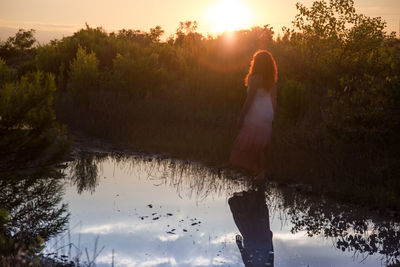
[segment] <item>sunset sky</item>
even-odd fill
[[[25,0],[0,0],[0,40],[4,41],[9,36],[14,34],[18,28],[37,29],[36,37],[42,42],[68,35],[85,26],[85,21],[92,27],[101,26],[108,31],[114,31],[124,28],[146,30],[159,24],[166,31],[165,38],[174,33],[180,21],[193,20],[199,21],[199,32],[215,34],[222,31],[271,24],[277,32],[284,26],[291,26],[291,22],[297,12],[294,4],[300,0],[286,0],[282,1],[272,0],[204,0],[199,1],[177,0],[148,0],[144,1],[136,0],[116,0],[112,1],[106,0],[37,0],[33,1]],[[398,31],[400,18],[400,0],[355,0],[357,11],[373,17],[380,16],[388,22],[388,31]],[[314,1],[310,0],[300,1],[308,6]]]

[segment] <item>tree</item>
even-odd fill
[[[338,137],[351,140],[350,142],[372,140],[387,143],[387,138],[399,122],[394,120],[394,110],[391,103],[396,97],[395,87],[400,83],[393,69],[397,60],[390,46],[393,35],[388,35],[385,31],[386,23],[380,18],[371,18],[356,12],[353,0],[331,0],[329,1],[315,1],[309,9],[298,2],[297,7],[299,11],[293,23],[295,29],[288,31],[289,38],[295,51],[303,72],[297,74],[313,90],[311,94],[318,94],[329,98],[329,105],[320,108],[325,112],[326,126]]]
[[[0,46],[0,58],[4,59],[7,63],[9,65],[16,69],[20,74],[26,73],[34,69],[34,60],[36,38],[34,36],[35,30],[32,29],[27,31],[23,29],[19,29],[15,36],[9,37],[6,42],[2,43]]]
[[[7,177],[16,171],[23,172],[37,172],[42,168],[46,168],[61,159],[67,148],[67,142],[62,130],[55,121],[55,117],[53,109],[53,95],[56,89],[55,83],[53,75],[43,73],[39,71],[22,76],[19,81],[0,84],[0,177]]]
[[[94,52],[87,52],[83,47],[79,46],[76,55],[75,59],[70,63],[69,74],[68,89],[73,93],[75,100],[88,103],[89,96],[89,92],[97,88],[98,84],[99,72],[99,62]]]
[[[34,44],[36,43],[36,39],[34,36],[35,30],[33,29],[25,31],[24,29],[19,29],[19,31],[14,35],[16,36],[9,37],[5,43],[1,45],[0,50],[0,56],[3,57],[7,56],[7,53],[10,54],[12,53],[26,51],[32,49]]]

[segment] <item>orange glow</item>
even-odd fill
[[[206,16],[207,21],[212,25],[212,31],[218,33],[226,31],[232,31],[241,29],[245,28],[249,28],[252,22],[252,13],[248,7],[243,3],[239,0],[222,0],[208,10]]]

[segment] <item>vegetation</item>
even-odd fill
[[[25,266],[34,264],[38,265],[42,259],[40,255],[44,242],[53,236],[63,231],[68,220],[66,205],[60,203],[62,198],[62,172],[54,165],[62,160],[68,147],[68,143],[62,129],[56,124],[53,106],[53,99],[56,88],[54,75],[37,71],[22,73],[18,66],[8,67],[4,61],[0,59],[0,192],[0,266]],[[14,39],[17,47],[15,51],[20,55],[27,55],[26,49],[32,45],[29,41],[31,35],[20,31]],[[6,45],[12,52],[15,46],[10,46],[7,41]]]
[[[400,42],[394,35],[385,32],[386,23],[379,18],[370,18],[356,12],[352,0],[314,1],[310,8],[297,4],[298,13],[291,28],[285,28],[283,34],[277,36],[269,25],[234,32],[233,39],[226,33],[216,37],[202,35],[197,32],[197,23],[188,21],[180,24],[175,34],[164,41],[160,38],[164,31],[158,26],[146,32],[126,29],[109,33],[100,28],[92,28],[88,25],[71,36],[34,47],[30,43],[32,31],[18,33],[0,46],[0,55],[12,69],[8,71],[0,71],[0,75],[12,75],[20,77],[33,70],[54,75],[58,91],[55,96],[55,107],[58,120],[73,130],[81,131],[92,137],[99,137],[140,151],[165,152],[181,157],[204,160],[209,163],[223,165],[228,158],[235,133],[236,116],[246,95],[243,82],[252,54],[258,49],[269,49],[275,57],[279,70],[279,85],[278,108],[267,162],[269,177],[281,182],[309,183],[316,192],[325,191],[345,200],[400,208],[399,150],[400,104]],[[22,46],[15,40],[26,39]]]
[[[0,188],[2,193],[0,197],[0,218],[1,222],[0,235],[0,264],[3,266],[26,266],[36,264],[38,267],[43,259],[41,252],[44,247],[44,242],[64,231],[69,218],[66,204],[61,204],[63,192],[62,188],[63,184],[61,179],[60,173],[49,173],[46,175],[42,173],[41,176],[15,177],[8,179],[4,178],[0,179]]]
[[[35,172],[41,167],[50,165],[60,159],[63,151],[65,153],[65,139],[62,135],[62,131],[56,123],[53,108],[53,95],[56,89],[53,75],[47,74],[38,71],[33,73],[29,73],[21,77],[20,81],[2,83],[0,94],[0,151],[1,156],[0,163],[0,175],[9,176],[16,172],[21,173],[26,173]]]

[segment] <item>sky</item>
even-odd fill
[[[200,164],[157,159],[150,162],[145,158],[114,158],[110,157],[100,162],[95,162],[99,172],[95,188],[91,191],[77,192],[75,183],[68,184],[63,199],[68,205],[70,242],[79,247],[82,253],[85,247],[93,256],[94,240],[98,237],[98,248],[104,247],[96,261],[96,267],[111,267],[113,249],[115,253],[114,261],[116,266],[220,266],[243,267],[242,258],[235,242],[235,236],[240,233],[235,221],[240,223],[246,232],[253,226],[255,233],[260,233],[260,226],[257,220],[251,220],[255,215],[250,212],[250,219],[239,213],[236,205],[230,205],[228,200],[235,192],[239,193],[246,188],[238,179],[232,179],[231,173],[223,174],[219,178]],[[270,221],[270,228],[273,233],[274,260],[276,265],[281,267],[302,266],[318,266],[367,267],[380,266],[383,256],[378,253],[366,255],[351,249],[344,251],[336,248],[337,238],[323,237],[324,230],[310,238],[302,228],[292,234],[293,225],[288,207],[284,208],[284,192],[271,186],[268,199],[269,216],[264,213],[262,219]],[[47,243],[46,252],[52,252],[66,242],[68,233],[62,233],[58,238]],[[242,208],[263,205],[252,198],[242,198],[237,196]],[[313,218],[293,207],[297,211],[298,222],[315,223]],[[371,229],[379,229],[379,224],[374,225],[371,220],[367,225],[368,230],[364,237],[380,233]],[[353,233],[351,222],[343,218],[342,222],[347,222],[349,227],[344,233]],[[327,222],[322,228],[330,226],[336,231],[335,223]],[[325,208],[338,205],[325,200]],[[246,238],[250,244],[256,245],[250,234]],[[309,205],[320,198],[306,198]],[[351,208],[339,206],[338,210]],[[66,254],[66,250],[60,249],[59,252]],[[304,214],[307,221],[301,219]],[[68,168],[65,175],[70,175]]]
[[[148,30],[152,27],[159,25],[165,30],[164,38],[173,34],[181,21],[195,20],[199,23],[198,31],[205,34],[216,34],[223,31],[269,24],[278,32],[284,26],[291,26],[291,22],[297,12],[295,4],[299,1],[309,7],[314,0],[191,0],[70,0],[0,0],[0,40],[4,41],[10,36],[14,35],[19,28],[30,29],[35,29],[37,38],[40,42],[45,43],[52,39],[70,35],[74,32],[84,27],[86,22],[92,27],[102,26],[108,32],[126,29]],[[388,31],[399,31],[400,15],[400,0],[355,0],[355,7],[358,12],[374,17],[381,16],[388,24]]]

